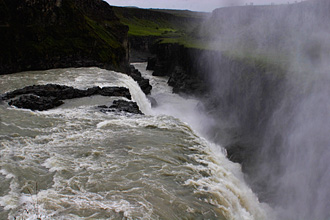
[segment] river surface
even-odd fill
[[[224,150],[218,145],[208,142],[203,136],[203,121],[208,119],[197,111],[198,100],[181,97],[171,93],[171,88],[167,86],[165,78],[151,76],[151,72],[145,70],[146,63],[135,64],[145,77],[150,79],[153,88],[151,96],[159,103],[153,108],[145,95],[131,78],[121,73],[94,68],[61,69],[20,73],[0,76],[0,94],[30,85],[53,83],[71,86],[81,89],[97,86],[126,86],[145,115],[136,115],[115,112],[101,113],[95,106],[109,104],[114,100],[124,98],[97,96],[70,100],[66,100],[64,105],[48,111],[33,111],[14,108],[4,103],[0,104],[0,219],[170,219],[221,219],[254,220],[271,219],[269,209],[265,204],[261,204],[245,182],[239,165],[229,161]]]

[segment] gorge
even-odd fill
[[[114,98],[106,99],[98,95],[66,101],[63,106],[43,112],[26,111],[7,106],[4,96],[1,106],[1,179],[4,184],[0,190],[2,218],[42,216],[42,219],[68,217],[72,218],[123,219],[180,219],[184,218],[203,219],[329,219],[330,147],[329,61],[330,49],[329,4],[326,0],[309,1],[288,5],[230,7],[217,9],[210,13],[113,7],[102,1],[55,1],[51,4],[40,1],[18,0],[12,1],[0,0],[2,15],[0,22],[1,44],[0,70],[1,76],[1,95],[28,86],[55,83],[87,91],[92,88],[105,88],[121,86],[129,88],[133,100],[145,115],[108,112],[108,106],[118,103]],[[33,200],[41,201],[40,210],[45,214],[38,214],[38,209],[33,208]],[[170,93],[161,82],[167,82],[179,96]],[[104,112],[95,111],[95,106],[105,105]],[[134,63],[136,69],[129,62],[148,62],[148,65]],[[21,174],[33,166],[31,174]],[[37,72],[7,74],[32,70]],[[39,175],[45,183],[36,181]],[[152,109],[150,100],[156,100]],[[121,75],[113,70],[127,73]]]

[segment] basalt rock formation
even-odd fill
[[[0,43],[0,74],[4,74],[30,70],[38,70],[55,68],[96,66],[119,71],[126,72],[128,65],[128,36],[127,38],[128,27],[120,23],[113,11],[111,6],[101,0],[58,0],[54,1],[32,0],[0,0],[0,34],[1,38]]]
[[[128,89],[123,87],[102,87],[104,88],[96,87],[89,88],[86,90],[82,90],[78,89],[68,86],[53,84],[48,84],[46,85],[37,85],[29,86],[9,92],[3,95],[2,96],[2,100],[7,101],[9,105],[15,106],[19,108],[23,108],[33,110],[37,110],[41,111],[51,109],[59,106],[64,103],[62,100],[78,98],[87,97],[95,95],[110,96],[115,96],[124,97],[131,100],[131,95]]]
[[[173,88],[173,92],[178,93],[184,93],[192,95],[197,95],[199,96],[205,94],[206,90],[206,86],[204,70],[207,68],[207,65],[203,65],[205,60],[201,61],[201,55],[203,52],[203,50],[194,48],[188,48],[182,45],[178,44],[155,44],[152,51],[156,57],[150,58],[149,57],[147,69],[150,70],[154,70],[153,75],[158,76],[166,76],[170,77],[168,83]]]
[[[121,100],[116,100],[109,106],[99,106],[101,112],[105,113],[110,112],[123,112],[142,115],[143,114],[140,110],[139,107],[136,102]]]
[[[130,67],[127,73],[127,75],[131,76],[139,85],[142,91],[147,95],[149,95],[151,91],[152,87],[150,84],[148,79],[144,79],[139,71],[140,70],[134,69],[136,68],[132,65],[130,65]]]

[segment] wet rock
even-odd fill
[[[143,115],[144,114],[140,111],[139,107],[136,102],[121,100],[115,100],[112,104],[112,105],[108,107],[108,106],[103,105],[101,106],[97,106],[102,109],[100,111],[105,113],[108,112],[113,112],[118,111],[131,113],[135,114],[139,114]]]
[[[157,58],[155,57],[149,57],[148,60],[147,68],[145,69],[150,70],[155,70],[155,67],[157,63]]]
[[[144,79],[141,74],[135,67],[131,65],[129,70],[127,74],[133,78],[139,85],[141,89],[146,95],[150,94],[152,87],[148,79]]]
[[[2,95],[0,95],[0,105],[5,103],[4,102],[3,99],[4,101],[4,99]]]
[[[154,52],[156,57],[148,59],[148,69],[154,70],[153,75],[156,76],[166,76],[170,77],[168,83],[173,89],[173,93],[185,93],[191,95],[195,95],[200,96],[204,95],[207,91],[205,80],[208,77],[204,74],[208,72],[208,65],[203,65],[208,62],[202,59],[201,55],[207,52],[204,50],[191,48],[187,48],[181,45],[177,44],[161,44],[159,43],[154,46]]]
[[[63,104],[64,102],[54,97],[45,97],[33,95],[23,95],[18,98],[10,101],[8,104],[11,105],[15,106],[19,108],[31,109],[32,110],[37,110],[41,111],[54,108],[59,106]]]
[[[128,99],[131,99],[131,95],[128,89],[123,87],[105,87],[101,88],[95,93],[104,96],[119,96],[124,97]]]
[[[166,65],[168,64],[162,63],[155,65],[154,72],[151,74],[154,76],[168,76],[167,66]]]
[[[96,87],[89,88],[86,90],[82,90],[74,88],[69,86],[53,84],[49,84],[45,85],[37,85],[29,86],[19,89],[7,93],[2,96],[2,100],[7,101],[9,105],[15,106],[19,108],[24,108],[34,110],[47,110],[52,108],[57,107],[64,103],[62,100],[77,98],[87,97],[95,95],[110,96],[117,96],[124,97],[128,99],[132,99],[130,93],[128,89],[123,87],[102,87],[104,88]]]
[[[138,83],[142,91],[147,95],[151,93],[152,87],[150,84],[148,79],[144,79],[139,81],[138,82]]]

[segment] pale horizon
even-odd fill
[[[251,4],[256,5],[269,5],[273,4],[277,5],[282,4],[290,4],[298,2],[301,2],[301,0],[242,0],[207,0],[207,3],[199,0],[169,0],[165,1],[149,0],[104,0],[111,5],[116,6],[131,7],[146,8],[169,9],[188,10],[195,11],[199,11],[210,12],[217,8],[224,7],[232,6],[236,6],[251,5]]]

